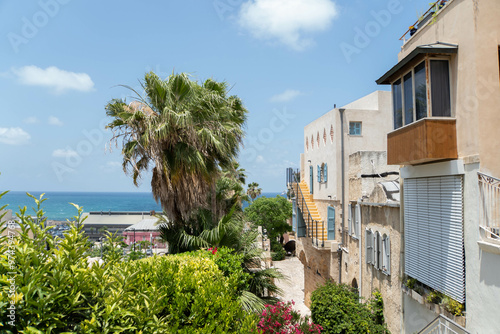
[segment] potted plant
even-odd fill
[[[411,36],[412,36],[416,33],[417,29],[417,27],[416,29],[413,25],[409,27],[410,35]]]

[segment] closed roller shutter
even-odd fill
[[[465,302],[465,281],[463,231],[463,184],[462,177],[454,175],[437,177],[404,179],[405,252],[405,273],[434,289],[444,293],[461,303]]]

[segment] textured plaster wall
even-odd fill
[[[498,108],[500,101],[499,59],[498,52],[500,41],[500,1],[492,0],[452,0],[443,10],[438,13],[436,22],[420,28],[414,36],[403,46],[398,58],[401,60],[418,46],[433,43],[438,41],[458,45],[458,54],[451,57],[451,84],[452,114],[457,120],[457,140],[459,157],[475,156],[479,154],[481,162],[480,170],[498,178],[500,177],[500,155],[491,153],[500,151],[500,137],[491,135],[498,132],[498,126],[500,119]]]
[[[384,178],[378,177],[361,178],[361,175],[379,174],[385,172],[399,172],[399,166],[391,165],[387,166],[387,155],[386,151],[359,151],[349,156],[349,168],[348,172],[349,184],[349,201],[356,201],[365,196],[365,197],[370,195],[379,182],[398,179],[398,175],[390,175]]]
[[[364,298],[370,298],[371,294],[377,289],[381,292],[384,303],[384,317],[391,333],[397,333],[401,332],[402,293],[401,289],[400,272],[400,267],[402,259],[400,255],[401,245],[401,237],[400,208],[387,206],[371,206],[361,205],[362,225],[362,233],[361,237],[362,249],[362,276],[361,293]],[[380,270],[375,269],[372,265],[366,263],[366,250],[365,229],[368,228],[373,231],[377,231],[382,235],[386,234],[390,237],[391,249],[391,271],[390,275],[386,275]]]
[[[301,160],[302,176],[311,189],[309,165],[313,167],[313,185],[314,199],[328,200],[330,195],[332,200],[341,200],[341,126],[339,109],[334,109],[307,125],[304,129],[304,154]],[[376,91],[364,97],[345,106],[344,120],[345,175],[346,195],[349,191],[348,184],[349,154],[359,151],[385,151],[387,143],[386,134],[391,128],[391,101],[390,92]],[[317,166],[323,163],[328,163],[328,182],[317,183]],[[362,122],[362,136],[349,136],[349,125],[350,121]],[[333,126],[333,141],[330,135]]]

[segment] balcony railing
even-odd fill
[[[440,314],[439,316],[417,334],[467,334],[471,333],[456,323],[446,317]]]
[[[324,232],[325,230],[324,225],[324,221],[319,221],[313,218],[311,214],[303,193],[301,189],[299,184],[300,172],[298,173],[294,172],[290,173],[291,168],[287,168],[287,185],[292,192],[295,196],[296,204],[302,214],[303,219],[305,223],[305,229],[306,227],[305,236],[312,238],[312,244],[319,248],[321,238],[321,247],[324,247]],[[289,174],[291,176],[290,181],[288,178]]]
[[[426,23],[432,19],[434,19],[438,11],[440,11],[446,4],[449,0],[439,0],[433,3],[432,2],[430,7],[425,13],[420,16],[416,22],[412,24],[409,28],[400,38],[405,43],[407,39],[407,35],[410,34],[410,38],[419,29],[423,27]]]
[[[412,165],[435,161],[456,159],[458,158],[456,132],[456,120],[453,118],[425,118],[420,120],[389,133],[387,139],[387,163],[390,165]]]
[[[480,230],[480,234],[483,240],[484,241],[500,245],[500,179],[478,172],[478,177],[480,196],[480,220],[479,224]]]

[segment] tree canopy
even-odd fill
[[[287,219],[291,218],[292,214],[292,204],[285,198],[281,196],[277,196],[273,198],[268,198],[264,196],[256,199],[244,210],[245,218],[249,221],[266,229],[270,239],[275,239],[282,236],[283,234],[292,230],[291,226],[287,224]]]
[[[136,95],[133,103],[127,104],[123,99],[115,99],[108,103],[105,109],[108,116],[114,119],[106,126],[114,131],[112,141],[116,143],[121,139],[124,171],[131,174],[136,186],[143,172],[152,170],[151,186],[154,197],[161,205],[168,218],[175,224],[187,221],[196,210],[202,207],[211,207],[215,211],[215,194],[211,203],[207,203],[207,192],[215,193],[215,185],[222,168],[229,169],[234,162],[244,135],[243,129],[247,112],[241,100],[236,96],[228,96],[228,84],[209,79],[202,83],[191,80],[186,73],[172,74],[164,81],[152,72],[146,74],[142,86],[144,90],[144,96],[130,88]]]

